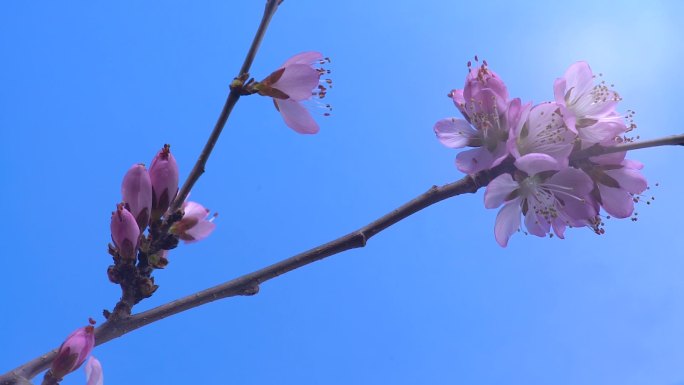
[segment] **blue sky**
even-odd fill
[[[378,384],[684,384],[684,252],[681,245],[682,147],[635,151],[630,157],[643,162],[655,204],[638,206],[639,222],[609,220],[604,237],[585,229],[571,229],[564,240],[515,235],[505,250],[496,245],[493,234],[495,211],[483,208],[483,193],[451,199],[424,210],[373,238],[365,249],[349,251],[267,282],[257,296],[224,300],[173,317],[96,348],[108,384]],[[332,2],[287,0],[275,16],[251,72],[263,78],[294,53],[317,49],[332,58],[334,88],[329,94],[333,116],[319,119],[321,133],[302,137],[286,127],[268,99],[254,95],[240,100],[192,197],[218,213],[217,229],[208,240],[173,250],[168,268],[157,272],[158,293],[138,307],[148,309],[283,259],[352,231],[430,188],[462,177],[452,163],[456,153],[437,142],[431,128],[438,119],[458,115],[446,93],[462,86],[468,60],[478,53],[506,82],[511,95],[538,102],[553,98],[552,82],[574,61],[585,60],[623,95],[620,110],[635,109],[639,136],[649,138],[684,132],[680,123],[684,29],[679,18],[684,8],[679,2],[486,2]],[[60,344],[69,332],[116,303],[120,289],[107,281],[109,220],[119,196],[121,178],[132,163],[149,162],[163,143],[170,143],[185,177],[215,121],[261,17],[262,1],[63,3],[38,1],[6,3],[0,13],[0,176],[5,213],[1,222],[0,291],[0,372],[4,372]],[[65,379],[65,385],[84,383],[82,371]]]

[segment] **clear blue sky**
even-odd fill
[[[684,385],[684,250],[682,246],[683,147],[641,150],[629,156],[644,162],[655,204],[638,206],[639,222],[608,220],[607,235],[597,236],[587,229],[571,229],[565,241],[515,234],[506,250],[499,247],[492,236],[496,211],[483,208],[483,193],[455,198],[426,209],[372,239],[365,249],[349,251],[266,283],[256,297],[227,299],[165,320],[96,348],[108,384],[523,384],[644,384]],[[391,2],[286,0],[274,19],[251,71],[256,78],[266,76],[292,54],[317,49],[332,58],[334,88],[329,94],[334,116],[319,119],[321,133],[302,137],[286,127],[269,99],[257,96],[241,99],[192,197],[219,213],[217,231],[206,241],[173,250],[168,268],[155,274],[160,290],[138,308],[147,309],[280,260],[356,229],[431,187],[461,178],[453,163],[455,152],[436,141],[431,127],[438,119],[458,115],[446,93],[462,86],[468,60],[477,53],[507,82],[511,95],[538,102],[553,99],[553,82],[573,61],[586,60],[622,93],[621,111],[636,109],[642,139],[684,132],[681,117],[683,6],[678,1],[553,2]],[[3,4],[0,14],[0,195],[4,201],[0,259],[0,373],[52,348],[90,316],[102,323],[101,309],[112,309],[120,289],[107,281],[109,216],[119,198],[121,177],[134,162],[148,162],[163,143],[169,143],[186,176],[219,112],[261,16],[263,0],[183,2],[15,2]],[[82,371],[64,380],[65,385],[85,383]]]

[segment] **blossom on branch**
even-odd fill
[[[602,206],[607,213],[617,218],[626,218],[631,216],[634,210],[634,196],[642,193],[648,187],[646,179],[639,171],[644,165],[637,161],[625,159],[626,152],[619,152],[590,158],[576,163],[594,181],[594,188],[592,192],[595,208]]]
[[[566,167],[548,154],[526,154],[515,161],[516,172],[512,175],[507,173],[500,175],[490,182],[486,188],[484,200],[485,208],[495,208],[504,205],[497,215],[495,227],[495,238],[500,245],[505,247],[510,237],[520,226],[520,215],[525,216],[525,226],[529,233],[542,237],[552,230],[559,238],[563,238],[566,226],[587,226],[596,213],[589,196],[593,186],[591,179],[583,172],[574,168]]]
[[[622,117],[614,110],[621,98],[618,93],[612,90],[604,81],[594,84],[595,77],[587,62],[580,61],[575,63],[568,68],[563,77],[556,79],[554,86],[555,101],[561,106],[561,113],[568,128],[578,134],[584,145],[597,143],[607,144],[627,130]]]
[[[460,152],[456,158],[457,169],[465,173],[472,174],[499,165],[509,154],[507,143],[511,126],[516,126],[521,118],[522,109],[520,99],[508,100],[508,93],[504,82],[484,63],[476,69],[469,69],[464,89],[451,91],[450,96],[465,119],[453,118],[442,119],[436,123],[433,129],[437,137],[443,145],[451,148],[474,147],[473,149]]]
[[[517,125],[512,127],[508,145],[511,153],[516,159],[524,155],[534,153],[548,154],[561,163],[567,166],[569,160],[568,158],[573,148],[577,135],[566,127],[558,105],[552,102],[538,104],[530,109],[529,104],[522,109],[520,119]]]
[[[330,73],[330,71],[314,65],[323,65],[330,62],[330,58],[324,58],[320,52],[303,52],[290,58],[278,69],[254,86],[260,95],[272,97],[276,108],[281,114],[287,126],[301,134],[314,134],[319,131],[319,127],[307,109],[302,103],[313,98],[323,99],[332,83],[330,79],[321,79],[321,75]],[[329,115],[331,108],[329,104],[319,103],[326,111],[325,116]]]
[[[577,153],[590,147],[609,148],[630,139],[623,135],[635,127],[632,121],[628,127],[615,109],[621,97],[602,81],[595,85],[594,75],[586,62],[575,62],[554,85],[555,101],[534,105],[528,103],[523,105],[518,98],[510,100],[504,82],[487,67],[487,63],[483,61],[483,65],[469,71],[464,89],[451,91],[450,96],[465,119],[450,118],[438,121],[433,129],[442,144],[450,148],[475,147],[457,154],[456,165],[460,171],[471,174],[490,169],[504,162],[504,171],[490,182],[485,193],[485,208],[495,208],[503,205],[497,216],[495,226],[495,238],[502,247],[507,245],[511,235],[521,228],[520,215],[525,216],[525,227],[532,235],[543,236],[552,232],[563,239],[566,227],[591,227],[597,234],[602,234],[601,207],[609,215],[619,218],[632,216],[639,195],[647,188],[647,181],[640,172],[642,163],[625,159],[625,151],[584,158]],[[630,119],[634,112],[629,112],[626,118]]]

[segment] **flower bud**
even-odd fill
[[[210,220],[205,219],[209,216],[209,210],[197,203],[189,201],[184,203],[182,207],[184,211],[184,214],[182,218],[171,226],[170,232],[188,243],[202,240],[211,234],[216,226],[213,222],[214,215]]]
[[[112,239],[116,246],[119,254],[121,258],[129,260],[134,260],[136,256],[136,249],[137,249],[140,230],[134,216],[125,208],[123,204],[118,204],[116,211],[112,213],[111,222],[111,227],[110,225]]]
[[[93,349],[95,343],[94,334],[94,329],[92,325],[88,325],[80,328],[71,333],[59,348],[56,356],[52,363],[50,371],[54,378],[59,379],[79,368]]]
[[[178,191],[179,175],[178,166],[174,157],[170,152],[170,147],[167,143],[159,152],[152,161],[149,171],[152,187],[153,194],[151,219],[155,220],[161,217],[167,209],[175,197]]]
[[[130,168],[124,177],[121,189],[122,193],[122,197],[127,209],[132,213],[135,218],[141,233],[146,228],[149,222],[152,205],[152,186],[150,177],[144,165],[142,164],[136,164]]]

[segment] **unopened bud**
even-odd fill
[[[153,194],[152,205],[151,219],[155,220],[161,217],[167,209],[175,197],[178,191],[179,175],[178,166],[174,157],[170,152],[170,147],[167,143],[159,152],[153,160],[150,166],[149,173],[151,181]]]
[[[73,331],[62,344],[59,349],[55,358],[52,363],[50,371],[54,378],[59,379],[79,368],[93,349],[95,343],[94,334],[94,328],[91,324]]]
[[[133,215],[125,208],[123,204],[118,204],[116,211],[112,213],[111,222],[111,227],[110,225],[112,239],[116,246],[119,254],[121,258],[129,260],[134,260],[136,256],[136,251],[138,244],[138,240],[140,233],[138,225]]]
[[[142,164],[136,164],[130,168],[124,177],[121,187],[123,200],[129,210],[135,218],[141,232],[146,228],[149,222],[152,205],[152,186],[150,177],[144,165]]]

